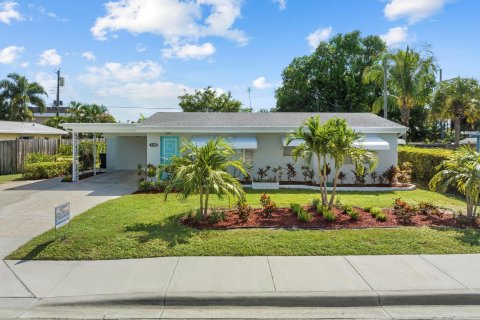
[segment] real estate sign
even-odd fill
[[[68,223],[70,219],[70,203],[68,202],[66,203],[56,207],[55,210],[55,228],[57,229],[64,225]]]

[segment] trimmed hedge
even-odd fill
[[[409,146],[398,146],[398,163],[409,162],[413,165],[412,177],[415,181],[428,183],[437,172],[437,166],[447,159],[453,154],[452,150],[436,148],[429,149],[427,148],[421,148]]]
[[[44,179],[56,177],[67,174],[71,171],[71,161],[58,161],[56,162],[44,162],[25,164],[24,169],[23,175],[23,179]]]
[[[29,153],[26,158],[25,160],[25,164],[39,163],[44,162],[55,162],[57,157],[57,155],[50,155],[42,153]]]

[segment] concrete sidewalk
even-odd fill
[[[0,267],[0,298],[4,301],[23,301],[24,305],[14,310],[27,317],[55,307],[111,307],[126,306],[147,308],[156,312],[166,307],[211,306],[234,307],[244,306],[271,307],[377,307],[411,305],[480,305],[480,255],[407,255],[401,256],[264,257],[173,257],[131,260],[93,261],[5,261]]]

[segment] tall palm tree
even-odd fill
[[[115,122],[115,119],[108,113],[108,109],[103,105],[91,104],[85,104],[75,101],[71,101],[69,107],[69,109],[72,115],[75,122],[86,123],[100,123]]]
[[[315,116],[305,120],[301,126],[291,132],[286,139],[286,144],[289,145],[294,140],[303,140],[298,146],[293,149],[292,154],[295,161],[300,157],[306,160],[306,162],[311,163],[314,157],[317,162],[318,172],[320,185],[320,189],[322,204],[325,205],[328,203],[327,192],[327,169],[328,163],[327,158],[329,151],[329,141],[332,128],[322,125],[319,116]]]
[[[2,118],[7,120],[20,121],[31,120],[33,119],[33,115],[29,107],[34,106],[39,108],[40,112],[44,112],[46,108],[45,102],[42,97],[43,95],[48,96],[43,87],[38,82],[29,82],[25,77],[15,73],[8,74],[6,79],[0,81],[0,100],[3,105],[2,110],[4,110],[0,116]]]
[[[356,143],[364,137],[361,134],[349,127],[345,119],[333,118],[326,122],[324,126],[331,127],[326,131],[331,132],[329,140],[329,154],[334,163],[335,172],[334,177],[333,190],[329,202],[329,206],[333,205],[338,183],[338,178],[341,168],[345,163],[346,158],[349,157],[352,159],[352,163],[358,168],[367,166],[370,171],[374,170],[378,162],[378,158],[376,154],[356,145]]]
[[[480,198],[480,153],[476,152],[467,146],[463,146],[455,151],[450,159],[444,161],[439,167],[440,171],[432,178],[429,184],[430,189],[445,192],[450,187],[456,188],[461,194],[465,195],[467,204],[467,218],[473,220],[476,216],[477,208]]]
[[[392,52],[386,54],[383,60],[386,64],[388,80],[388,95],[389,105],[396,105],[400,110],[402,125],[409,126],[410,111],[413,107],[426,105],[430,101],[432,92],[435,85],[435,76],[437,68],[434,56],[428,51],[417,51],[407,46],[406,50],[398,49]],[[377,83],[380,87],[383,83],[384,73],[384,66],[379,64],[366,69],[363,78],[366,83]],[[383,104],[383,96],[377,98],[372,107],[372,112],[379,112]]]
[[[432,115],[439,120],[454,119],[455,141],[455,146],[459,145],[462,121],[466,120],[470,125],[474,125],[480,118],[480,86],[477,80],[472,78],[462,78],[458,77],[450,80],[444,81],[440,83],[438,89],[435,93],[432,105]]]
[[[240,160],[231,160],[234,155],[234,151],[231,145],[223,138],[215,138],[208,141],[206,145],[200,147],[188,140],[182,141],[181,156],[173,157],[171,163],[161,168],[170,174],[165,192],[165,200],[171,191],[178,190],[178,194],[182,200],[196,194],[200,194],[200,207],[203,217],[206,217],[208,213],[209,195],[214,194],[221,198],[225,195],[235,198],[241,201],[245,201],[245,194],[243,188],[238,180],[228,173],[228,169],[235,169],[245,175],[247,174]]]

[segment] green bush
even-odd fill
[[[80,165],[80,170],[83,171],[93,169],[93,141],[83,141],[78,144],[78,157]],[[59,155],[65,157],[72,157],[72,145],[60,145],[58,149]],[[106,152],[106,143],[97,141],[96,143],[97,163],[97,167],[100,163],[100,159],[99,154]]]
[[[313,197],[311,204],[313,208],[317,208],[318,206],[319,204],[320,206],[321,200],[319,198],[315,197],[314,199]]]
[[[324,219],[329,222],[332,222],[336,220],[336,215],[332,212],[329,210],[327,212],[323,214]]]
[[[297,215],[298,211],[300,210],[301,206],[299,203],[290,203],[290,207],[293,212]]]
[[[32,163],[24,165],[23,179],[44,179],[56,177],[68,174],[71,170],[71,162],[63,161],[58,161],[56,162],[48,162]]]
[[[437,171],[436,167],[441,164],[444,160],[448,159],[452,154],[451,150],[436,148],[431,149],[408,146],[399,146],[398,151],[398,163],[410,162],[412,165],[412,178],[416,181],[428,183]]]
[[[298,220],[302,222],[311,222],[313,218],[312,214],[308,212],[304,209],[301,206],[300,209],[297,214]]]
[[[45,162],[54,162],[57,160],[57,156],[55,155],[51,155],[40,153],[28,153],[25,162],[25,164],[29,164]]]
[[[371,211],[369,211],[372,216],[379,221],[381,221],[383,222],[387,220],[387,217],[383,210],[380,208],[378,208],[374,207],[369,210]]]
[[[359,213],[356,211],[352,209],[350,209],[346,211],[346,214],[353,220],[358,220],[359,218]]]

